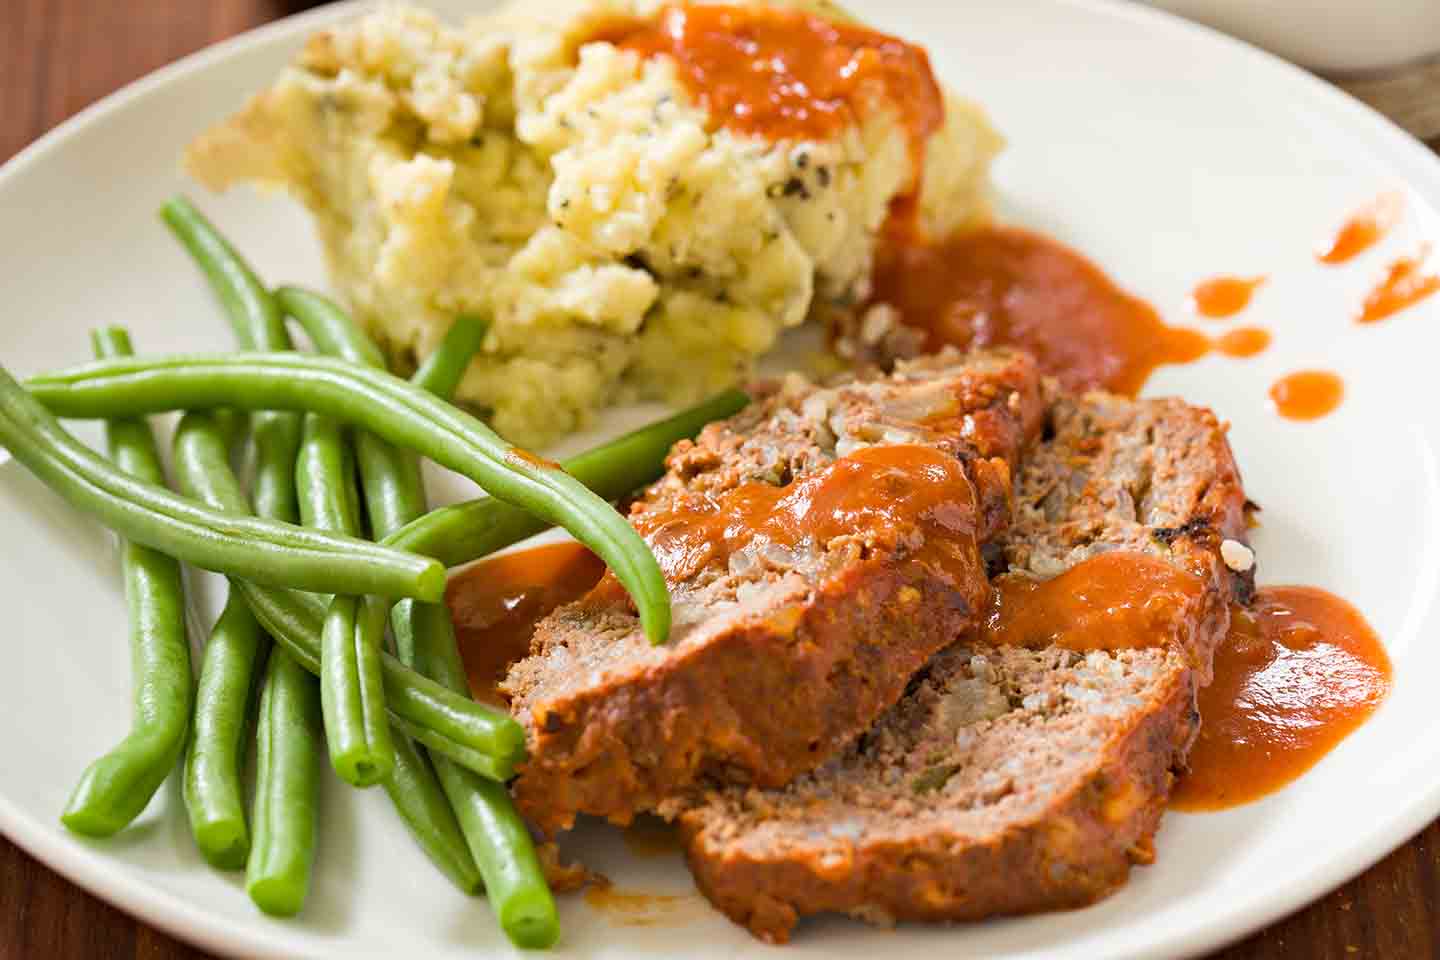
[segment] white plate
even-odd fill
[[[1440,410],[1419,401],[1440,352],[1440,298],[1367,329],[1349,322],[1356,302],[1388,257],[1439,238],[1440,162],[1378,116],[1310,77],[1238,43],[1137,6],[1078,0],[975,0],[962,4],[880,0],[855,5],[884,27],[926,42],[944,80],[985,103],[1011,143],[996,171],[1007,215],[1071,241],[1172,318],[1184,317],[1186,293],[1199,278],[1224,271],[1271,275],[1244,319],[1273,329],[1275,346],[1254,360],[1213,359],[1160,372],[1150,387],[1211,405],[1233,422],[1232,442],[1265,522],[1256,537],[1265,582],[1310,582],[1339,591],[1367,613],[1395,660],[1396,689],[1376,716],[1295,785],[1259,803],[1217,815],[1169,815],[1158,839],[1159,860],[1103,904],[1081,911],[949,929],[906,926],[892,934],[837,920],[805,924],[786,956],[933,956],[936,952],[1033,957],[1173,956],[1213,947],[1283,915],[1363,869],[1440,813],[1440,651],[1437,613]],[[55,819],[76,776],[126,725],[129,683],[122,599],[108,534],[65,507],[14,464],[0,465],[0,602],[7,611],[5,668],[0,671],[0,829],[49,865],[148,921],[223,954],[486,957],[510,953],[483,902],[459,897],[410,843],[380,795],[327,785],[314,896],[302,919],[283,923],[256,914],[235,878],[208,870],[194,854],[172,784],[133,828],[112,842],[88,843],[64,834]],[[76,362],[87,355],[86,330],[102,322],[129,324],[142,351],[229,347],[227,331],[193,269],[154,217],[159,202],[187,185],[175,165],[185,141],[268,81],[310,30],[348,10],[326,9],[257,31],[186,60],[106,100],[29,148],[0,172],[1,358],[22,374]],[[622,927],[573,898],[565,903],[562,955],[742,957],[769,950],[687,897],[651,926]],[[306,217],[289,201],[240,193],[199,199],[272,281],[324,282]],[[1388,187],[1407,191],[1408,218],[1382,248],[1338,269],[1317,266],[1311,251],[1351,206]],[[1339,413],[1310,425],[1282,421],[1267,410],[1266,389],[1276,374],[1313,364],[1342,372],[1350,393]],[[629,888],[686,895],[691,885],[678,860],[632,858],[612,830],[590,829],[576,839],[593,864]],[[198,577],[202,614],[214,613],[215,589]]]

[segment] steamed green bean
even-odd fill
[[[207,862],[220,869],[240,869],[245,863],[250,846],[241,779],[249,702],[256,666],[265,645],[265,636],[240,594],[232,590],[204,649],[191,738],[186,755],[182,793],[194,841]]]
[[[315,681],[283,649],[273,649],[259,705],[256,738],[256,785],[252,849],[247,863],[246,889],[253,902],[266,913],[289,917],[300,911],[308,895],[316,844],[320,770],[319,695]]]
[[[410,380],[414,385],[441,398],[449,399],[458,387],[474,356],[480,348],[488,328],[486,321],[472,315],[460,315],[454,321],[442,342],[421,365]]]
[[[391,375],[331,358],[268,354],[195,355],[147,360],[106,360],[32,379],[27,384],[37,398],[61,416],[88,417],[222,406],[245,408],[304,409],[346,420],[397,445],[407,447],[471,478],[495,496],[563,526],[604,560],[633,598],[649,640],[662,643],[669,631],[670,603],[664,578],[652,551],[622,516],[563,469],[505,443],[479,420]]]
[[[253,518],[223,514],[120,471],[63,430],[53,416],[0,366],[0,441],[12,455],[75,507],[92,514],[129,541],[152,548],[199,567],[274,585],[321,592],[343,590],[435,600],[444,594],[444,569],[436,562],[362,541]]]
[[[172,558],[143,546],[126,542],[121,545],[121,559],[129,617],[133,694],[133,726],[121,743],[91,764],[73,790],[60,819],[71,831],[93,836],[107,836],[121,830],[140,814],[174,767],[184,747],[192,699],[189,648],[185,633],[184,598],[179,566]],[[119,469],[150,484],[163,483],[162,469],[150,426],[141,420],[115,420],[106,424],[107,446]],[[129,335],[116,327],[93,334],[95,350],[100,357],[130,354]]]
[[[384,704],[380,659],[383,629],[360,630],[356,624],[360,601],[351,595],[334,596],[321,631],[321,698],[326,740],[333,768],[341,778],[357,787],[371,786],[387,777],[395,759]],[[296,474],[302,519],[308,527],[355,535],[360,527],[354,457],[345,428],[331,418],[313,414],[306,416]]]

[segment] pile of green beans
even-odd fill
[[[210,222],[182,196],[165,204],[161,215],[194,257],[216,292],[243,347],[282,351],[291,347],[279,305]],[[407,736],[394,737],[394,765],[383,786],[411,835],[442,872],[465,893],[476,893],[482,882],[432,768]],[[244,819],[238,800],[238,764],[224,755],[230,744],[217,735],[210,751],[221,755],[223,760],[207,768],[208,776],[192,778],[187,765],[186,796],[197,843],[208,860],[219,866],[241,866],[248,851]],[[251,459],[254,464],[254,495],[257,514],[274,519],[297,518],[295,474],[301,417],[291,412],[260,412],[251,416]],[[199,754],[202,730],[225,731],[227,717],[242,706],[254,664],[254,653],[228,656],[219,623],[206,652],[206,669],[217,660],[214,696],[207,696],[206,674],[202,675],[191,753]],[[210,483],[223,502],[243,511],[243,496],[229,469],[227,448],[220,430],[205,415],[187,414],[176,437],[176,460],[185,474],[229,481],[229,485]],[[453,378],[445,392],[452,390],[480,343],[484,328],[471,318],[456,322],[426,366],[438,371],[435,376]],[[254,623],[252,610],[233,586],[222,624],[232,609],[242,612],[249,623]],[[186,429],[193,419],[197,429]]]
[[[655,557],[610,504],[658,476],[671,445],[745,406],[746,395],[734,390],[559,465],[507,445],[479,421],[448,403],[486,334],[483,321],[462,315],[409,383],[388,374],[380,351],[338,306],[317,293],[292,287],[269,291],[236,251],[186,199],[166,203],[161,216],[201,268],[246,353],[133,360],[123,330],[96,333],[97,362],[18,383],[0,367],[0,444],[74,505],[97,516],[121,535],[134,660],[135,716],[129,736],[85,772],[61,818],[71,830],[94,835],[114,834],[139,814],[184,752],[182,792],[197,848],[218,869],[246,869],[246,892],[265,912],[292,916],[304,907],[316,852],[322,733],[335,771],[353,786],[382,785],[417,843],[456,886],[467,894],[484,890],[505,934],[521,948],[551,947],[560,936],[557,909],[531,838],[504,785],[525,755],[524,732],[510,716],[472,700],[443,593],[444,567],[467,563],[559,523],[603,558],[630,592],[650,641],[662,643],[669,628],[669,597]],[[204,649],[197,690],[192,684],[177,560],[227,575],[230,593]],[[420,455],[472,478],[491,495],[427,513]],[[182,497],[166,490],[145,414],[187,410],[174,435],[174,466]],[[55,416],[104,419],[114,465],[95,455],[61,428]],[[241,774],[252,705],[256,764],[252,818],[247,825]],[[230,463],[231,448],[243,437],[253,476],[253,509]],[[292,353],[286,318],[297,321],[322,357]],[[393,626],[397,656],[385,651],[386,620]]]
[[[559,934],[558,913],[528,830],[504,787],[436,752],[432,765],[474,861],[483,877],[486,895],[503,929],[519,947],[536,948],[552,946]],[[427,507],[417,457],[363,433],[357,440],[364,497],[374,537],[381,539],[421,516]],[[441,604],[421,604],[405,601],[392,610],[400,661],[458,694],[468,695],[468,684],[447,608]],[[298,319],[320,351],[378,369],[382,363],[379,352],[339,307],[317,293],[282,287],[276,297],[285,310]],[[351,598],[334,598],[324,624],[327,639],[338,619],[354,632],[342,632],[352,649],[378,645],[384,630],[386,603],[370,597],[357,612]],[[463,367],[437,362],[417,374],[414,385],[442,397]],[[461,317],[436,356],[469,344],[454,331],[468,325]],[[322,665],[341,656],[326,644],[322,652]]]

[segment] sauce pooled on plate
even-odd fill
[[[877,257],[872,300],[897,307],[903,322],[927,332],[927,349],[1011,345],[1033,353],[1043,372],[1057,377],[1068,390],[1104,389],[1133,396],[1157,366],[1195,361],[1211,349],[1210,339],[1200,332],[1166,325],[1152,306],[1120,289],[1094,264],[1075,251],[1041,234],[1013,227],[990,227],[961,233],[943,241],[891,243]]]
[[[1391,665],[1382,643],[1357,609],[1335,595],[1313,587],[1278,586],[1260,589],[1249,608],[1235,608],[1229,635],[1215,655],[1213,682],[1199,693],[1202,728],[1189,757],[1189,768],[1172,796],[1172,805],[1183,810],[1215,810],[1242,804],[1278,790],[1304,773],[1371,715],[1390,689]]]
[[[604,564],[582,544],[566,541],[488,557],[451,579],[445,594],[474,697],[492,704],[504,702],[496,688],[511,664],[527,655],[535,624],[559,606],[580,598],[598,581],[605,570]]]

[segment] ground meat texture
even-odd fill
[[[557,611],[538,626],[530,656],[513,667],[502,686],[527,734],[528,757],[515,784],[515,797],[528,818],[548,832],[569,826],[578,812],[626,823],[638,812],[670,809],[703,778],[778,787],[840,751],[900,697],[909,678],[982,615],[989,591],[980,546],[1007,526],[1013,484],[1009,465],[1039,430],[1044,404],[1033,362],[1022,353],[986,352],[903,365],[887,377],[818,388],[796,379],[775,388],[735,419],[708,427],[695,442],[677,445],[664,476],[632,508],[632,520],[655,546],[672,592],[676,624],[668,644],[653,648],[644,640],[632,605],[607,577],[587,598]]]
[[[872,922],[962,920],[1086,905],[1121,886],[1132,864],[1153,859],[1153,835],[1198,726],[1195,693],[1208,680],[1212,653],[1228,627],[1229,604],[1252,590],[1251,573],[1235,575],[1219,557],[1223,539],[1244,540],[1245,496],[1221,426],[1210,413],[1173,400],[1135,401],[1092,395],[1051,399],[1044,437],[1017,477],[1016,520],[990,550],[997,576],[1049,579],[1107,551],[1137,551],[1194,574],[1200,594],[1177,611],[1186,621],[1175,642],[1136,649],[1077,651],[1063,647],[984,646],[982,630],[932,659],[903,696],[852,748],[781,789],[719,784],[678,817],[697,886],[716,906],[764,940],[783,943],[801,916],[840,911]]]

